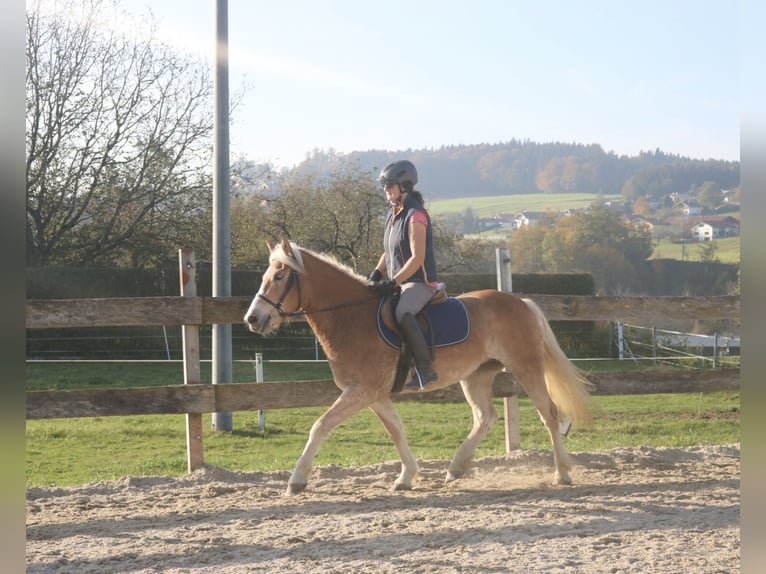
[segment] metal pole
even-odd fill
[[[625,358],[624,347],[624,339],[623,324],[622,320],[617,322],[618,330],[618,345],[619,359],[621,360]]]
[[[714,334],[713,356],[713,360],[712,365],[715,370],[718,366],[718,334],[716,331]]]
[[[216,55],[215,78],[214,159],[215,163],[213,189],[213,297],[226,297],[231,295],[231,276],[230,267],[231,245],[230,218],[229,117],[228,54],[228,0],[216,0]],[[232,345],[230,324],[213,324],[212,329],[212,384],[232,383]],[[232,431],[232,412],[212,414],[212,425],[215,430]]]
[[[256,375],[256,383],[264,383],[263,366],[263,360],[262,353],[256,353],[255,359]],[[261,431],[265,430],[265,410],[258,410],[259,418],[259,427]]]
[[[169,362],[171,360],[171,356],[170,352],[168,339],[167,330],[165,325],[162,326],[162,327],[164,338],[166,353],[166,357]]]

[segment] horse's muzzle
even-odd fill
[[[264,335],[268,334],[272,331],[271,324],[271,318],[269,314],[265,314],[261,319],[254,313],[248,313],[244,318],[245,324],[249,331],[257,334]]]

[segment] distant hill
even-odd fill
[[[739,187],[739,162],[692,159],[657,151],[641,153],[637,156],[619,156],[611,152],[607,153],[597,144],[540,143],[513,140],[506,143],[446,146],[436,149],[394,151],[374,150],[339,154],[332,151],[316,151],[294,169],[298,173],[327,174],[347,162],[358,163],[362,169],[376,172],[391,161],[404,158],[413,161],[418,169],[420,182],[418,188],[431,200],[478,196],[541,193],[574,193],[621,194],[628,200],[646,195],[659,197],[673,193],[683,193],[708,181],[715,182],[724,189]]]

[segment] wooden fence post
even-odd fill
[[[518,396],[514,394],[512,395],[503,397],[503,403],[505,430],[505,437],[506,455],[512,451],[520,449],[520,418],[518,402]],[[496,248],[496,255],[497,283],[497,290],[505,292],[512,292],[512,276],[510,251],[506,248]]]
[[[200,384],[200,358],[199,325],[182,325],[184,376],[184,384]],[[202,413],[186,413],[187,459],[188,471],[192,472],[204,466],[203,445]],[[179,249],[179,272],[181,297],[196,297],[196,260],[194,251],[189,249]]]

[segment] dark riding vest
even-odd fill
[[[426,248],[424,264],[410,277],[405,282],[437,282],[438,280],[434,256],[432,227],[428,213],[416,199],[408,195],[400,213],[394,218],[394,208],[390,209],[386,217],[384,239],[384,249],[387,274],[390,279],[400,270],[412,254],[410,247],[409,232],[409,220],[416,211],[424,212],[428,221],[426,232]]]

